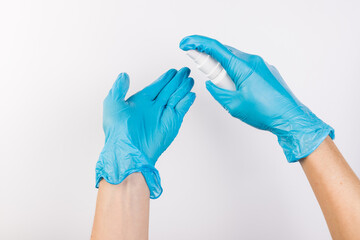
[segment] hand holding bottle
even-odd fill
[[[315,150],[328,135],[334,139],[334,130],[322,121],[296,98],[286,84],[275,67],[267,64],[261,57],[245,53],[231,47],[222,44],[216,40],[207,37],[194,35],[184,38],[179,45],[182,50],[195,50],[206,53],[218,61],[224,68],[230,77],[234,82],[236,87],[236,91],[231,91],[217,87],[210,81],[205,82],[208,90],[212,95],[231,115],[256,128],[269,131],[275,134],[289,162],[294,162],[307,156]]]

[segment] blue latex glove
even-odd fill
[[[210,81],[205,82],[208,90],[212,95],[231,115],[256,128],[269,131],[275,134],[289,162],[295,162],[307,156],[315,150],[328,135],[334,139],[334,130],[322,121],[297,99],[290,90],[275,67],[267,64],[261,57],[245,53],[231,47],[223,45],[216,40],[201,36],[190,36],[184,38],[179,45],[182,50],[197,50],[208,54],[218,61],[222,65],[236,85],[236,91],[231,91],[219,88]]]
[[[129,87],[129,78],[127,74],[123,73],[119,75],[108,95],[104,101],[103,112],[103,126],[105,134],[105,145],[101,153],[96,166],[96,186],[97,188],[101,179],[105,179],[108,183],[115,184],[119,184],[130,174],[136,172],[142,172],[150,191],[150,198],[156,199],[161,195],[162,191],[159,174],[155,168],[155,164],[158,159],[176,137],[185,115],[195,100],[195,94],[191,90],[194,83],[193,79],[189,77],[190,69],[184,68],[178,71],[172,69],[165,73],[156,81],[141,91],[133,95],[125,101],[124,99]]]

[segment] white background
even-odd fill
[[[177,46],[183,37],[192,34],[207,35],[243,51],[260,55],[270,63],[276,66],[290,87],[303,103],[336,130],[336,143],[356,173],[360,174],[359,128],[360,116],[359,100],[360,74],[360,1],[329,0],[319,1],[310,0],[296,1],[281,0],[221,1],[175,1],[72,1],[11,1],[0,2],[0,181],[0,239],[89,239],[91,230],[97,191],[94,187],[94,168],[104,141],[102,129],[102,102],[118,73],[126,71],[131,77],[130,95],[140,90],[170,68],[192,67],[196,83],[194,89],[198,97],[185,119],[178,136],[156,164],[161,176],[164,193],[158,200],[151,200],[150,239],[331,239],[320,209],[299,164],[288,164],[275,137],[269,133],[254,129],[233,118],[215,102],[205,88],[203,76]]]

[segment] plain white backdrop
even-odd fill
[[[359,98],[360,78],[360,2],[355,0],[293,1],[284,0],[218,1],[207,0],[161,1],[112,0],[102,1],[51,1],[43,0],[23,1],[13,0],[0,2],[0,239],[89,239],[91,230],[97,191],[94,187],[96,161],[104,143],[102,128],[102,102],[118,73],[126,71],[130,76],[130,95],[140,90],[170,68],[190,67],[195,81],[196,101],[185,118],[178,136],[166,152],[160,157],[157,166],[161,176],[164,193],[158,200],[151,200],[150,239],[318,239],[331,239],[320,209],[299,164],[288,164],[273,134],[254,129],[233,118],[215,102],[205,88],[204,77],[178,47],[181,38],[191,34],[206,35],[246,52],[260,55],[268,62],[275,65],[298,98],[323,120],[336,129],[336,143],[356,173],[360,174],[359,126],[360,118]]]

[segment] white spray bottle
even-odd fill
[[[234,83],[229,76],[226,71],[221,65],[221,64],[209,55],[195,50],[189,50],[185,52],[197,65],[198,69],[204,73],[215,85],[221,88],[234,91],[236,90],[235,84]]]

